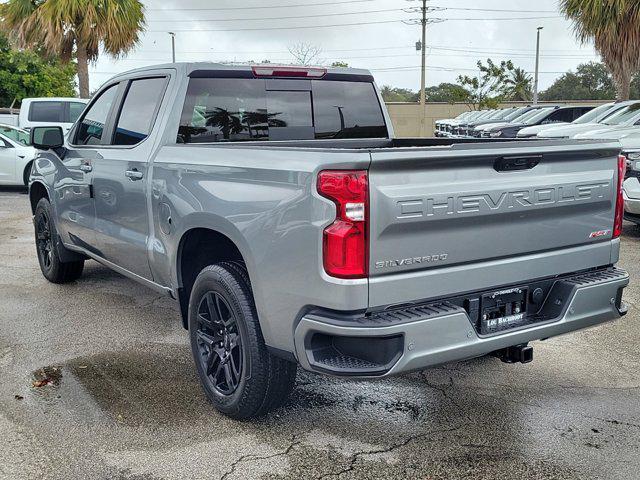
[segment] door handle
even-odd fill
[[[128,170],[125,172],[125,176],[130,179],[130,180],[135,181],[143,179],[143,173],[137,170],[138,169],[134,169],[132,170]]]
[[[84,172],[87,173],[91,172],[93,169],[91,165],[87,163],[80,165],[79,169]]]

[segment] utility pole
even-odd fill
[[[437,18],[428,18],[427,13],[444,9],[441,7],[427,7],[428,0],[418,0],[422,3],[422,7],[415,7],[404,10],[408,13],[421,13],[421,18],[402,21],[410,25],[421,24],[421,42],[419,42],[421,53],[421,77],[420,92],[421,126],[421,134],[423,137],[425,133],[426,113],[426,43],[427,25],[431,23],[437,23],[445,20]]]
[[[168,32],[171,37],[172,57],[172,63],[175,63],[176,61],[175,48],[175,35],[177,35],[173,32]]]
[[[427,0],[422,0],[422,17],[421,21],[422,27],[422,38],[421,61],[421,79],[420,102],[421,108],[424,110],[426,102],[426,94],[425,90],[426,86],[426,38],[427,16],[427,6],[426,4]]]
[[[536,55],[535,64],[534,90],[533,93],[533,104],[537,106],[538,100],[538,88],[539,66],[540,44],[540,36],[541,30],[545,27],[537,27]]]

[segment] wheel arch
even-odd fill
[[[36,207],[39,201],[43,198],[45,198],[51,201],[51,198],[48,191],[47,187],[43,183],[39,181],[34,181],[29,188],[29,196],[32,214],[35,214]]]
[[[238,241],[234,241],[229,235],[215,228],[194,226],[183,232],[178,245],[176,259],[176,272],[178,284],[178,297],[184,328],[188,327],[188,307],[191,290],[196,277],[202,269],[211,264],[227,261],[234,262],[241,262],[246,265],[249,278],[251,278],[249,260],[246,250]]]
[[[28,186],[29,177],[32,166],[35,160],[31,160],[26,163],[26,164],[23,170],[22,177],[26,187],[27,186]]]

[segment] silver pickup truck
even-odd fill
[[[85,260],[92,259],[178,300],[203,388],[217,410],[237,419],[260,415],[280,405],[294,386],[297,364],[310,371],[345,377],[380,377],[489,354],[511,363],[532,361],[531,341],[552,337],[619,318],[627,311],[621,295],[629,276],[617,268],[623,212],[622,182],[626,165],[618,144],[589,141],[514,141],[430,139],[395,139],[388,115],[370,73],[362,70],[255,66],[240,67],[206,63],[166,65],[135,70],[112,78],[97,92],[66,138],[57,127],[33,127],[31,140],[41,151],[33,164],[30,186],[38,259],[45,278],[58,284],[80,278]]]

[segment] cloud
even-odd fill
[[[292,61],[287,48],[300,41],[321,47],[323,62],[345,61],[351,66],[371,69],[380,85],[385,84],[418,90],[420,80],[420,57],[414,43],[420,39],[420,25],[405,25],[401,20],[419,17],[419,13],[408,13],[402,10],[420,5],[399,0],[258,0],[221,0],[214,3],[203,0],[143,0],[147,9],[147,29],[138,48],[126,58],[114,61],[103,55],[91,70],[91,89],[95,89],[114,74],[134,68],[171,61],[171,41],[168,31],[176,32],[177,61],[261,61],[266,59],[283,63]],[[511,0],[457,1],[431,0],[428,5],[447,7],[451,9],[430,13],[434,17],[451,19],[428,27],[427,85],[454,81],[458,75],[474,73],[476,61],[490,57],[495,60],[512,59],[517,66],[533,72],[536,26],[543,26],[541,46],[540,85],[542,90],[550,85],[556,77],[584,62],[597,59],[592,47],[579,45],[574,39],[569,22],[559,16],[556,0]],[[524,20],[497,20],[506,17],[514,18],[549,17]],[[287,8],[254,8],[264,6],[287,5]],[[321,27],[336,24],[345,26]]]

